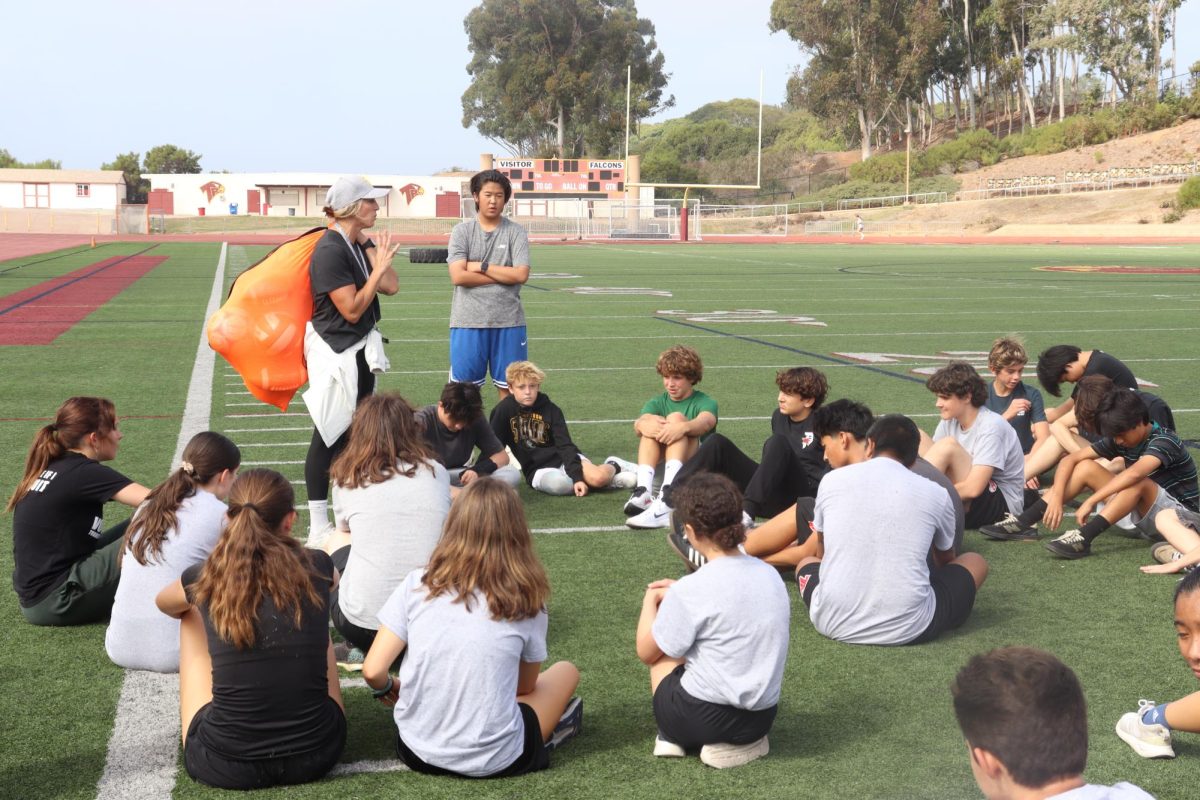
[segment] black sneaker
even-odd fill
[[[583,712],[582,699],[576,695],[568,704],[550,737],[545,743],[545,748],[548,752],[552,752],[563,744],[581,733]]]
[[[660,488],[660,498],[666,506],[673,509],[674,505],[672,501],[673,484],[669,484]]]
[[[624,507],[624,512],[625,516],[630,517],[641,513],[651,506],[654,498],[652,494],[645,486],[638,486],[632,492],[627,502]]]
[[[707,563],[706,557],[691,546],[677,521],[673,513],[671,519],[672,530],[668,532],[667,537],[668,543],[672,549],[685,563],[689,572],[694,572]]]
[[[1066,532],[1058,537],[1044,543],[1044,546],[1054,554],[1067,559],[1079,559],[1091,554],[1090,544],[1076,528]]]
[[[1023,525],[1016,516],[1009,511],[1002,520],[992,524],[978,527],[979,533],[990,539],[1006,541],[1033,541],[1039,538],[1036,524],[1032,526]]]

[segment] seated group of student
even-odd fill
[[[417,411],[398,394],[369,395],[356,410],[347,445],[331,466],[336,529],[317,550],[292,536],[296,515],[291,484],[270,469],[239,470],[237,445],[213,431],[195,435],[167,480],[151,491],[103,464],[116,456],[121,436],[111,401],[72,397],[37,435],[8,509],[14,512],[15,587],[25,619],[39,625],[86,624],[111,616],[105,648],[118,666],[178,673],[186,770],[214,787],[247,788],[316,780],[340,759],[347,727],[328,623],[364,654],[361,671],[374,696],[394,708],[398,755],[413,771],[481,777],[519,775],[548,766],[550,752],[582,729],[578,669],[564,661],[545,669],[548,583],[515,484],[562,496],[610,487],[634,489],[625,508],[631,528],[663,528],[691,574],[648,584],[637,629],[636,653],[650,668],[657,757],[695,753],[715,768],[744,764],[766,753],[788,651],[790,598],[776,568],[792,573],[815,630],[839,642],[888,645],[925,643],[966,621],[989,568],[980,554],[960,552],[965,526],[996,539],[1035,538],[1037,520],[1057,528],[1064,504],[1091,488],[1076,514],[1083,526],[1045,543],[1061,557],[1086,556],[1096,535],[1128,514],[1145,536],[1166,536],[1149,571],[1177,571],[1200,561],[1195,466],[1173,431],[1154,419],[1125,365],[1101,352],[1053,347],[1038,360],[1039,378],[1053,395],[1063,380],[1078,384],[1070,401],[1044,412],[1038,391],[1020,382],[1025,350],[1013,339],[1000,339],[988,363],[996,376],[990,389],[968,363],[950,363],[927,380],[942,418],[931,438],[901,414],[879,417],[851,399],[825,403],[827,379],[807,366],[778,373],[779,401],[758,463],[717,432],[717,402],[697,390],[703,365],[693,348],[672,346],[657,361],[665,392],[647,403],[636,421],[637,464],[613,457],[594,465],[573,444],[562,411],[540,389],[545,374],[528,361],[508,366],[510,393],[485,420],[477,386],[451,382],[437,403]],[[984,680],[1012,680],[1011,670],[984,668],[999,652],[973,659],[955,683],[955,703],[978,780],[1037,787],[1045,772],[1026,773],[987,719],[1017,720],[985,709],[995,692],[973,700],[970,687]],[[1171,756],[1170,729],[1200,732],[1200,692],[1165,706],[1149,703],[1122,718],[1116,730],[1143,757]],[[1175,605],[1181,652],[1200,675],[1199,571],[1181,583]],[[102,506],[111,499],[138,509],[131,520],[104,531]],[[1081,786],[1077,757],[1042,783],[1059,791]],[[1053,486],[1035,500],[1039,477],[1057,464]]]

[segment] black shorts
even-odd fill
[[[995,482],[990,480],[983,493],[970,501],[970,505],[965,510],[964,528],[974,529],[997,522],[1005,517],[1009,510],[1003,494]]]
[[[339,599],[340,593],[338,588],[334,588],[330,595],[330,618],[334,627],[345,640],[365,654],[370,648],[378,631],[359,626],[347,619],[341,609]],[[339,574],[344,574],[352,545],[345,545],[334,552],[330,557]]]
[[[796,525],[797,529],[796,544],[803,544],[813,533],[813,520],[815,516],[815,497],[801,497],[796,500]]]
[[[933,617],[925,630],[908,644],[918,644],[931,641],[946,631],[958,628],[967,620],[973,607],[977,590],[971,572],[959,564],[952,563],[931,571],[930,582],[935,598],[935,608]]]
[[[819,579],[820,562],[812,562],[797,570],[797,580],[798,590],[801,597],[806,606],[810,605],[813,592],[819,583]]]
[[[687,750],[695,750],[707,744],[727,743],[732,744],[750,744],[768,734],[777,713],[777,706],[755,711],[701,700],[690,695],[680,684],[687,665],[681,664],[660,682],[653,695],[653,709],[660,737]]]
[[[532,707],[524,703],[518,703],[524,724],[524,744],[522,752],[507,768],[482,778],[499,778],[516,776],[543,770],[549,767],[549,755],[544,743],[537,714]],[[469,778],[474,778],[426,763],[408,748],[401,737],[397,734],[397,750],[399,758],[414,772],[430,775],[442,775]]]
[[[198,710],[190,723],[184,750],[184,760],[186,771],[194,780],[216,788],[245,790],[306,783],[318,780],[325,776],[340,759],[346,742],[346,720],[340,708],[334,717],[337,722],[323,731],[326,738],[310,751],[267,759],[237,759],[215,751],[204,744],[202,735],[198,735],[211,709],[211,702]],[[337,704],[330,698],[329,703]]]

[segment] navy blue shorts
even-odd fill
[[[507,389],[506,371],[508,364],[528,359],[527,332],[525,325],[505,328],[450,328],[450,381],[469,382],[482,386],[488,373],[489,365],[493,385]]]

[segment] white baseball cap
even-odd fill
[[[325,206],[337,210],[344,208],[362,199],[376,199],[384,197],[390,192],[390,188],[375,188],[365,178],[358,176],[343,176],[338,178],[328,190],[326,195]]]

